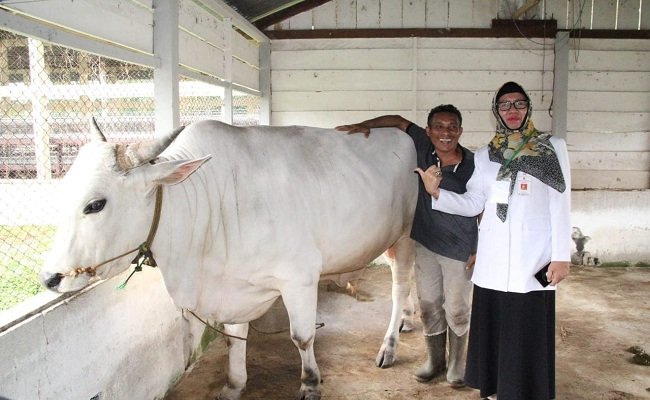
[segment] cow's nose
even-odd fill
[[[62,273],[52,273],[44,271],[40,273],[41,284],[51,290],[56,291],[63,277]]]

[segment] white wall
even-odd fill
[[[620,39],[575,39],[570,41],[568,95],[567,136],[573,171],[573,188],[628,189],[648,189],[650,185],[650,40]]]
[[[356,122],[383,114],[400,114],[423,126],[430,109],[438,104],[452,103],[462,110],[464,131],[462,143],[471,148],[476,148],[485,143],[493,136],[495,123],[490,108],[493,92],[506,80],[516,80],[526,87],[533,99],[535,112],[534,121],[540,129],[550,130],[551,120],[546,111],[550,106],[553,83],[553,56],[551,39],[538,39],[534,42],[520,38],[411,38],[369,39],[355,39],[273,40],[272,45],[272,125],[305,125],[327,127]]]
[[[592,257],[598,257],[601,262],[650,262],[650,256],[650,194],[649,190],[629,191],[621,191],[599,190],[597,191],[573,191],[572,196],[572,225],[581,229],[582,234],[591,238],[586,245],[586,250],[590,252]]]
[[[13,400],[32,399],[46,400],[75,399],[90,399],[100,393],[100,399],[149,399],[162,398],[166,391],[184,371],[201,337],[202,327],[194,321],[186,321],[179,310],[173,305],[162,283],[162,279],[158,271],[148,268],[134,276],[123,291],[114,288],[126,278],[125,274],[86,290],[80,294],[67,299],[0,334],[0,352],[3,360],[0,364],[0,395]],[[0,316],[0,325],[13,317],[4,311]],[[47,293],[40,297],[51,298]]]

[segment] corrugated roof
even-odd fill
[[[259,29],[262,30],[271,25],[303,12],[319,6],[332,0],[230,0],[225,0],[223,1],[235,10]]]

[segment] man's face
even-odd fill
[[[457,115],[447,112],[440,112],[433,115],[426,129],[428,135],[435,148],[437,153],[454,152],[458,146],[458,142],[463,130],[459,122]]]

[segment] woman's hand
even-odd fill
[[[414,171],[418,173],[423,181],[426,191],[435,198],[437,199],[439,194],[439,185],[442,179],[442,173],[439,167],[434,164],[425,171],[418,167]]]
[[[550,282],[550,285],[555,286],[569,275],[570,267],[570,263],[567,261],[551,261],[547,274],[547,281]]]

